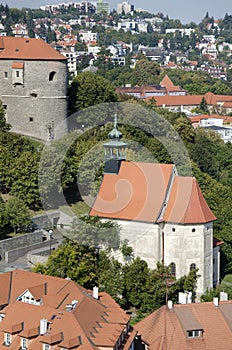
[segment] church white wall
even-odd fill
[[[132,247],[135,255],[140,257],[148,263],[149,268],[156,269],[156,263],[161,260],[160,249],[160,245],[159,228],[157,224],[136,222],[134,221],[132,222],[120,220],[117,220],[117,222],[120,226],[121,230],[120,231],[120,237],[121,241],[128,240],[128,244]]]
[[[189,273],[191,264],[195,264],[198,269],[197,290],[197,294],[199,295],[205,292],[207,288],[213,288],[213,223],[193,225],[184,225],[167,223],[158,225],[149,223],[131,222],[120,220],[116,222],[121,226],[120,235],[121,241],[128,240],[128,244],[133,248],[134,254],[144,260],[148,263],[149,268],[156,268],[157,262],[161,262],[163,257],[165,266],[175,263],[176,267],[176,279]],[[117,258],[122,262],[122,257],[117,254]]]
[[[204,292],[208,288],[212,288],[213,284],[212,278],[213,272],[213,239],[212,224],[202,225],[181,225],[165,224],[164,230],[164,261],[165,265],[169,265],[173,262],[176,266],[176,277],[178,278],[189,273],[191,264],[195,264],[198,269],[197,292],[200,294]]]

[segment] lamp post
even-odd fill
[[[48,231],[49,235],[49,246],[50,250],[49,248],[50,254],[51,256],[52,246],[52,235],[53,231],[51,229]]]

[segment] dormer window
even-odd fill
[[[13,62],[12,65],[12,83],[14,86],[19,85],[23,85],[24,83],[24,62]]]
[[[48,344],[43,344],[43,350],[50,350],[50,345]]]
[[[26,350],[27,348],[27,339],[25,338],[21,338],[21,348],[22,350]]]
[[[203,331],[201,330],[190,330],[192,331],[187,331],[187,334],[188,338],[198,338],[202,336]]]
[[[4,343],[7,347],[8,346],[11,344],[11,334],[9,333],[5,333],[4,339]]]

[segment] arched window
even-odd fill
[[[197,269],[196,268],[196,264],[194,263],[193,262],[190,266],[190,271]]]
[[[170,272],[171,276],[176,277],[176,266],[174,262],[173,261],[170,265]]]
[[[57,72],[54,71],[50,72],[49,77],[49,81],[53,81],[56,74],[56,73]]]

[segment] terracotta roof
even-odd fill
[[[23,337],[30,339],[28,350],[37,350],[42,348],[41,343],[54,345],[54,349],[66,348],[71,349],[77,348],[80,350],[97,350],[93,342],[100,344],[107,343],[115,347],[118,339],[123,336],[129,322],[129,317],[115,302],[107,293],[100,293],[98,300],[93,297],[91,292],[69,280],[18,270],[0,275],[0,281],[1,289],[6,291],[0,294],[6,300],[5,296],[10,295],[10,304],[2,309],[1,311],[5,316],[0,324],[0,344],[4,343],[4,331],[16,335],[16,337],[8,347],[11,350],[18,350],[20,347],[20,338]],[[42,292],[47,282],[46,290],[47,294],[42,296],[41,305],[35,305],[15,300],[26,290]],[[45,332],[40,334],[40,321],[45,318]],[[127,340],[131,343],[133,340],[132,335],[128,333],[125,337],[124,345],[127,345]],[[56,302],[49,305],[50,299],[47,297],[54,297]],[[75,305],[72,309],[66,307],[73,303],[75,299]],[[44,298],[46,301],[46,306],[44,303]],[[30,287],[26,288],[27,283]]]
[[[207,93],[204,95],[183,95],[171,96],[167,95],[163,96],[155,96],[156,104],[158,106],[182,106],[180,105],[187,106],[195,106],[200,105],[201,102],[203,97],[204,97],[208,105],[216,105],[220,103],[224,106],[224,104],[222,103],[228,102],[232,102],[232,96],[222,95],[216,95],[212,93]],[[145,101],[149,101],[152,97],[148,97]]]
[[[126,161],[121,163],[120,171],[118,175],[112,174],[105,174],[96,200],[90,212],[92,216],[96,215],[101,217],[151,222],[155,222],[159,216],[165,197],[167,189],[172,173],[174,169],[174,165],[166,164],[140,163]]]
[[[162,221],[185,224],[196,223],[204,223],[216,220],[216,218],[208,206],[203,196],[196,179],[192,177],[180,177],[175,175],[173,180],[174,165],[166,164],[136,163],[123,161],[118,174],[105,174],[98,194],[95,202],[90,212],[91,216],[97,216],[105,218],[140,221],[145,222],[153,222]],[[169,200],[167,197],[169,189],[169,185],[171,185],[170,189]]]
[[[160,350],[165,349],[180,350],[216,350],[220,349],[227,350],[231,349],[231,338],[232,340],[231,323],[232,301],[219,302],[219,307],[216,307],[212,302],[204,303],[196,303],[184,305],[175,305],[171,311],[165,306],[164,306],[157,310],[134,326],[141,338],[147,345],[149,350]],[[189,326],[194,328],[199,326],[203,329],[203,333],[202,337],[196,338],[188,338],[187,333],[186,325],[184,322],[184,317],[180,318],[180,312],[184,316],[188,315],[190,319],[187,320]]]
[[[0,44],[4,48],[0,52],[0,59],[11,59],[16,60],[14,59],[25,60],[47,60],[58,61],[56,60],[64,61],[67,59],[57,51],[52,48],[51,46],[41,39],[28,38],[10,37],[2,37],[2,45]]]
[[[12,64],[12,68],[15,69],[23,69],[24,67],[24,62],[13,62]]]
[[[182,90],[179,86],[175,86],[167,74],[165,76],[160,83],[161,86],[166,88],[169,91],[178,91]],[[173,67],[173,64],[172,65]]]
[[[198,123],[203,119],[223,119],[223,123],[232,123],[232,117],[230,116],[226,116],[214,114],[210,115],[202,115],[190,116],[189,119],[190,119],[192,123]],[[223,105],[224,106],[226,103],[223,104]]]
[[[164,215],[164,221],[169,222],[185,224],[202,223],[211,222],[217,219],[216,218],[208,206],[203,196],[197,181],[194,177],[180,177],[175,177],[170,196],[168,203],[167,208]]]

